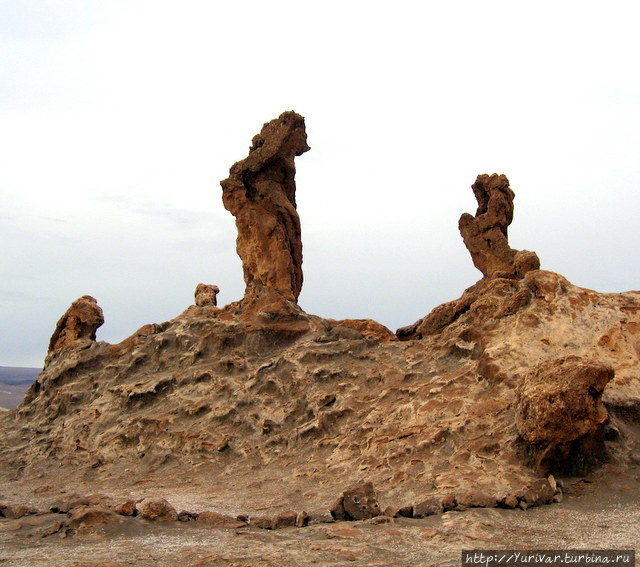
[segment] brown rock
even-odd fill
[[[350,319],[340,320],[326,319],[327,323],[336,326],[351,329],[358,332],[363,338],[375,340],[383,342],[390,341],[396,341],[397,339],[396,335],[383,325],[371,319]]]
[[[462,214],[459,223],[459,228],[465,244],[471,255],[474,264],[482,273],[485,278],[500,277],[509,277],[522,278],[527,271],[539,269],[539,261],[535,253],[527,251],[519,252],[509,247],[507,230],[513,219],[514,205],[513,207],[514,194],[505,175],[492,174],[491,176],[484,174],[478,176],[472,187],[478,204],[478,208],[475,217],[467,213]]]
[[[7,518],[12,519],[18,519],[28,515],[34,514],[38,513],[36,509],[30,506],[26,505],[5,505],[2,509],[1,513]]]
[[[453,494],[449,494],[444,496],[441,502],[442,507],[444,511],[449,511],[454,509],[457,505],[457,497]]]
[[[61,501],[58,501],[52,504],[49,508],[51,512],[56,513],[62,513],[66,514],[70,510],[77,507],[82,506],[89,506],[90,504],[88,497],[83,497],[76,495],[69,495]]]
[[[273,525],[274,525],[274,529],[278,529],[288,527],[296,527],[298,515],[295,511],[285,511],[278,514],[274,520]]]
[[[378,503],[376,494],[372,483],[368,482],[351,488],[345,491],[342,496],[336,503],[331,511],[336,519],[357,520],[362,520],[374,517],[380,515],[380,507]]]
[[[90,296],[86,295],[73,302],[69,308],[57,323],[55,330],[51,338],[48,350],[49,354],[57,352],[66,347],[71,347],[82,341],[95,341],[97,329],[104,323],[104,319],[102,310],[98,305],[96,299]]]
[[[572,355],[542,362],[534,367],[524,378],[516,392],[516,423],[519,433],[530,445],[536,467],[542,472],[550,470],[564,470],[576,460],[577,454],[581,455],[580,460],[590,460],[594,455],[587,454],[596,450],[597,438],[603,434],[603,426],[609,416],[601,401],[604,388],[614,377],[614,369],[607,364]]]
[[[126,501],[116,505],[112,508],[115,513],[124,516],[134,516],[136,513],[136,503],[134,499],[130,499]]]
[[[178,514],[178,521],[183,522],[188,522],[194,520],[194,521],[198,519],[199,514],[186,511],[180,511]]]
[[[477,507],[488,508],[496,506],[496,498],[485,493],[477,489],[473,489],[466,492],[459,497],[458,501],[458,505],[467,508]]]
[[[308,513],[308,525],[320,524],[329,523],[333,523],[337,520],[329,510],[315,510]]]
[[[177,521],[177,513],[175,509],[168,501],[163,498],[152,497],[144,499],[135,506],[141,518],[149,520],[160,521]]]
[[[60,532],[63,528],[65,524],[61,521],[58,521],[42,529],[39,533],[40,537],[44,538]]]
[[[512,509],[517,507],[518,505],[518,501],[517,497],[513,495],[510,495],[505,498],[503,503],[504,507]]]
[[[16,531],[20,530],[23,526],[22,522],[18,520],[13,520],[0,523],[0,532],[5,532]]]
[[[297,514],[296,523],[296,527],[305,527],[309,524],[310,518],[309,514],[305,511],[303,511]]]
[[[121,518],[111,510],[101,505],[93,506],[87,506],[81,505],[69,511],[68,515],[67,526],[71,529],[80,532],[89,532],[104,526],[121,522]]]
[[[205,306],[217,306],[217,295],[219,292],[219,286],[199,283],[196,288],[194,295],[195,301],[195,305],[200,307]]]
[[[295,165],[294,158],[309,150],[306,139],[304,118],[293,111],[284,113],[278,118],[264,125],[260,133],[253,138],[248,157],[232,166],[229,177],[221,182],[224,207],[235,216],[238,231],[237,251],[242,261],[246,286],[245,300],[273,301],[279,297],[289,301],[296,302],[302,288],[302,247],[300,222],[296,207]]]
[[[262,529],[270,529],[268,530],[274,529],[274,519],[267,517],[260,516],[258,517],[252,517],[250,520],[250,525]]]
[[[200,512],[197,517],[197,522],[209,526],[219,528],[236,528],[245,526],[246,524],[231,517],[212,511],[206,511],[204,512]]]
[[[413,507],[413,517],[418,518],[422,518],[427,516],[441,514],[444,510],[442,503],[434,497],[433,498],[429,498],[418,503]]]

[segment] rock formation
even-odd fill
[[[194,295],[195,301],[195,305],[199,307],[208,306],[217,306],[217,295],[219,292],[218,286],[201,283],[197,285]]]
[[[146,325],[117,345],[93,341],[103,315],[92,298],[80,298],[60,321],[50,347],[53,355],[17,410],[0,414],[0,482],[23,482],[31,495],[34,481],[67,490],[81,479],[116,493],[121,503],[130,501],[122,486],[154,487],[154,497],[213,499],[223,515],[249,517],[253,526],[272,527],[331,521],[332,502],[335,518],[388,521],[387,511],[413,517],[480,506],[531,507],[557,498],[558,485],[540,473],[564,468],[568,460],[593,465],[605,459],[624,467],[640,449],[637,424],[640,417],[640,292],[604,294],[574,286],[559,274],[537,269],[508,247],[505,231],[511,220],[513,195],[504,176],[481,176],[474,187],[481,208],[468,223],[477,236],[465,237],[485,277],[461,295],[397,334],[401,342],[372,320],[335,321],[304,313],[295,303],[302,284],[300,226],[295,206],[294,157],[307,149],[302,118],[290,112],[263,127],[247,159],[234,165],[222,188],[225,206],[237,217],[239,253],[243,261],[247,288],[243,301],[214,309],[216,286],[201,288],[196,304],[168,322]],[[192,517],[169,510],[169,519]]]
[[[608,414],[601,401],[604,388],[614,377],[615,372],[611,365],[586,359],[573,355],[544,361],[533,368],[526,374],[516,391],[516,425],[520,434],[531,446],[537,468],[546,473],[550,467],[555,467],[554,472],[568,473],[572,475],[584,473],[585,465],[584,461],[593,446],[604,439],[604,425],[607,421]]]
[[[104,319],[102,310],[98,305],[96,299],[88,295],[84,295],[72,303],[70,307],[60,319],[50,340],[48,351],[49,355],[57,352],[67,347],[71,347],[82,340],[95,341],[97,329],[104,323]]]
[[[296,302],[302,288],[302,246],[300,220],[296,209],[295,158],[310,149],[307,145],[304,118],[293,111],[284,113],[278,118],[264,125],[260,133],[253,138],[248,157],[232,165],[229,178],[221,181],[224,207],[235,216],[238,233],[237,238],[237,251],[242,261],[246,286],[245,304],[259,300],[265,303],[284,300]]]
[[[539,269],[540,263],[536,253],[527,251],[518,251],[510,248],[508,241],[508,226],[512,223],[514,210],[513,201],[515,196],[505,175],[492,174],[491,176],[484,174],[478,176],[472,188],[478,204],[478,208],[475,217],[465,212],[459,220],[459,229],[465,244],[471,255],[476,268],[480,270],[485,278],[498,277],[522,278],[527,271]]]

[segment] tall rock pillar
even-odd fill
[[[301,227],[296,205],[295,165],[294,158],[309,150],[303,117],[291,110],[264,125],[260,133],[254,137],[248,156],[231,167],[229,177],[221,182],[224,207],[235,216],[238,233],[237,240],[237,251],[242,261],[245,281],[245,302],[284,299],[295,303],[301,291],[303,281]]]

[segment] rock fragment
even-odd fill
[[[176,521],[178,516],[178,515],[174,507],[164,498],[153,497],[142,500],[136,506],[138,513],[142,519],[158,521]]]
[[[373,485],[370,481],[369,482],[347,489],[334,505],[331,510],[333,517],[337,520],[365,520],[380,515],[381,511]]]

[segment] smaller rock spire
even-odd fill
[[[246,287],[244,300],[272,299],[276,296],[295,303],[302,289],[302,246],[300,221],[296,208],[295,164],[294,158],[309,150],[303,117],[291,110],[263,126],[261,132],[254,137],[248,156],[231,167],[229,177],[221,182],[223,203],[226,209],[234,215],[238,232],[236,249],[242,261]]]
[[[59,351],[66,347],[70,347],[84,340],[95,341],[97,329],[104,324],[104,318],[102,309],[98,305],[96,299],[88,295],[84,295],[72,303],[70,307],[58,321],[54,332],[50,340],[48,351],[49,355]]]
[[[526,272],[540,268],[540,262],[535,252],[514,250],[510,247],[508,241],[508,227],[513,219],[514,206],[513,202],[515,195],[509,185],[509,181],[505,175],[492,174],[492,175],[483,174],[478,176],[472,187],[478,206],[475,217],[468,213],[464,213],[459,220],[459,229],[465,245],[470,253],[475,267],[480,270],[485,278],[502,277],[520,279]]]

